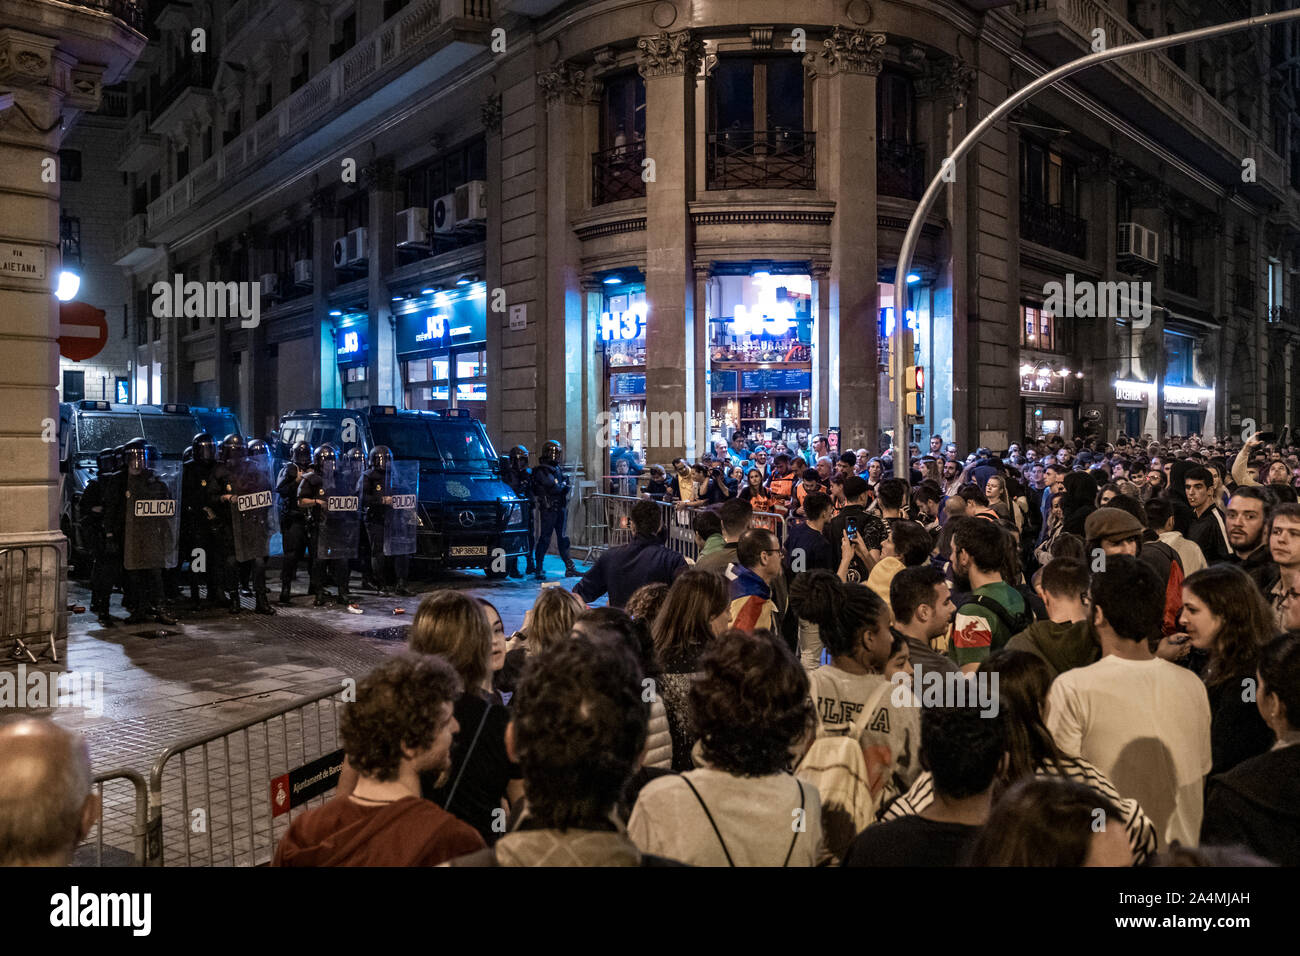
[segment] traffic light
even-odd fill
[[[907,415],[919,417],[924,414],[924,366],[915,365],[906,367],[904,379],[905,409]]]

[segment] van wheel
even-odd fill
[[[507,575],[507,571],[495,571],[490,568],[485,568],[484,571],[486,578],[493,581],[506,579]]]

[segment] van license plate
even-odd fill
[[[449,557],[472,557],[481,556],[486,557],[488,553],[488,549],[486,545],[481,546],[454,546],[449,548]]]

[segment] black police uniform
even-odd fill
[[[222,603],[222,580],[224,569],[215,514],[211,509],[214,462],[194,460],[184,464],[182,475],[181,528],[180,537],[183,546],[178,561],[191,563],[189,583],[192,603],[199,603],[200,576],[193,571],[193,548],[201,549],[203,562],[202,576],[208,602],[214,606]]]
[[[276,490],[281,502],[281,513],[280,524],[283,554],[280,578],[280,594],[279,603],[286,606],[290,604],[292,585],[299,564],[304,560],[309,546],[308,517],[298,504],[299,486],[305,474],[293,461],[285,466]]]
[[[558,552],[565,565],[567,576],[576,576],[577,572],[570,555],[570,541],[567,535],[567,505],[570,488],[569,481],[558,464],[543,462],[532,469],[532,485],[533,495],[539,510],[540,531],[534,551],[535,578],[544,578],[544,558],[553,533],[556,537]]]
[[[324,577],[328,565],[332,567],[339,603],[346,603],[350,599],[349,586],[350,569],[348,558],[327,559],[320,556],[321,550],[319,538],[323,523],[323,505],[307,507],[308,525],[308,535],[313,544],[313,551],[316,556],[312,564],[311,575],[311,586],[316,598],[316,606],[324,605],[326,596]],[[322,500],[328,497],[323,476],[314,469],[303,477],[298,490],[298,500]]]
[[[391,505],[385,505],[383,498],[390,495],[387,477],[387,469],[383,467],[371,467],[361,477],[359,490],[366,537],[369,547],[371,579],[381,592],[385,591],[388,578],[385,567],[385,550],[384,546],[386,515]],[[399,593],[405,593],[409,570],[409,554],[391,555],[396,589]]]
[[[535,543],[534,522],[534,504],[532,494],[532,469],[525,465],[519,465],[509,456],[503,463],[502,475],[505,482],[517,495],[524,499],[522,507],[525,527],[527,531],[526,546],[526,565],[525,574],[534,574],[536,566],[534,552]],[[519,577],[518,555],[510,557],[508,572],[510,577]]]

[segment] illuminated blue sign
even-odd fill
[[[605,312],[600,315],[600,337],[602,341],[619,341],[643,338],[645,334],[645,316],[643,311],[637,310],[630,310],[621,312]]]
[[[365,362],[368,356],[366,328],[362,326],[338,329],[335,333],[337,363],[342,365]]]

